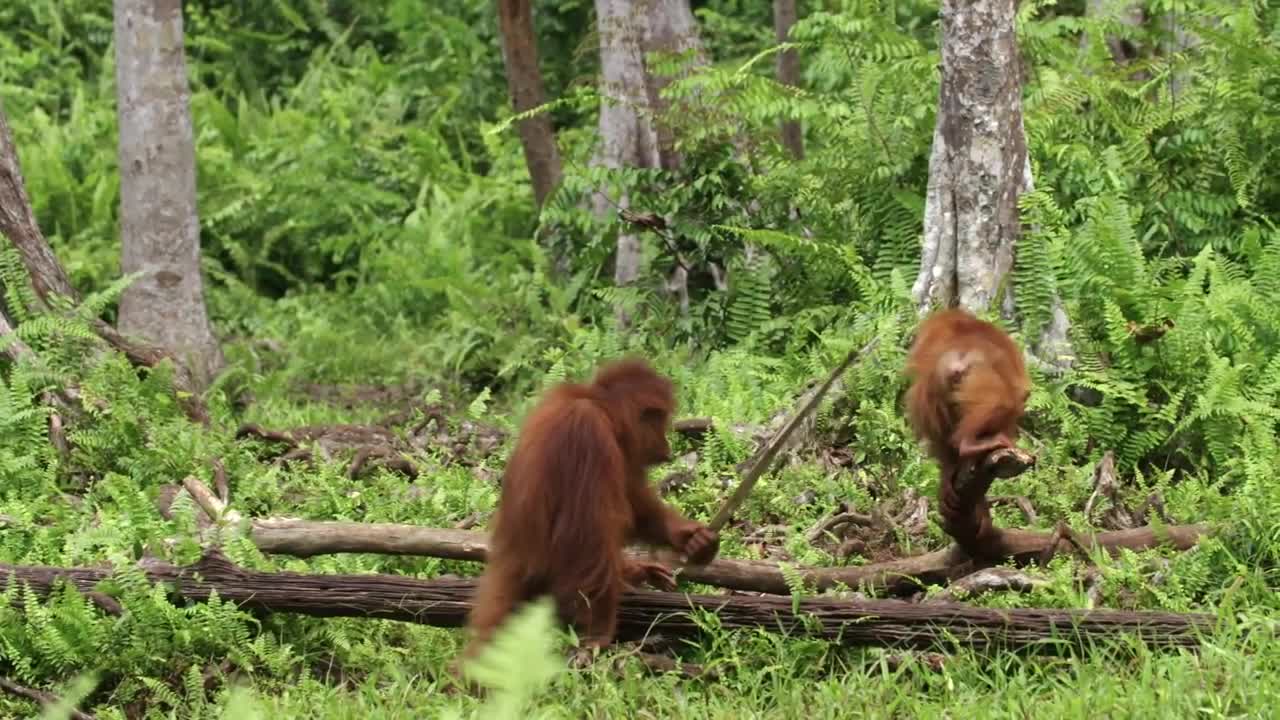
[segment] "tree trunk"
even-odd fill
[[[601,105],[599,113],[600,145],[591,164],[614,171],[623,167],[655,168],[660,166],[656,130],[652,121],[644,112],[647,108],[645,72],[637,18],[629,0],[596,0],[596,6],[601,63]],[[639,236],[623,230],[617,238],[614,274],[615,285],[620,288],[632,285],[638,279],[641,263],[641,248]],[[593,198],[594,212],[599,219],[613,211],[629,208],[629,198],[624,190],[614,202],[605,191],[600,189]],[[620,303],[615,310],[617,325],[622,329],[629,327],[632,319],[624,306]]]
[[[532,15],[532,0],[498,0],[498,20],[508,87],[514,112],[523,113],[545,104],[545,90],[539,67],[537,47]],[[540,208],[561,180],[563,174],[561,160],[551,119],[547,114],[543,113],[519,121],[518,130],[531,180],[536,205]]]
[[[196,200],[195,154],[184,51],[181,0],[114,0],[114,37],[116,48],[121,188],[122,270],[127,274],[139,272],[143,275],[122,294],[119,312],[119,329],[166,348],[188,363],[197,388],[203,388],[221,370],[224,360],[207,315],[200,261],[200,242]]]
[[[591,164],[613,170],[625,167],[677,169],[681,161],[675,150],[673,134],[656,120],[668,104],[658,95],[673,79],[656,77],[646,68],[645,53],[654,51],[678,53],[692,51],[694,64],[705,64],[707,60],[698,35],[696,22],[686,0],[596,0],[602,72],[599,128],[601,144]],[[623,230],[618,236],[614,277],[617,287],[629,287],[639,278],[642,264],[642,247],[638,235]],[[596,193],[593,205],[598,218],[610,212],[629,208],[629,198],[624,191],[615,202],[602,191]],[[616,315],[619,327],[625,329],[633,322],[624,307],[618,306]]]
[[[790,30],[797,20],[796,0],[774,0],[773,8],[776,39],[780,43],[788,41]],[[800,71],[798,52],[792,49],[777,54],[776,63],[776,77],[780,84],[797,88],[800,83]],[[802,128],[798,120],[782,120],[780,128],[781,143],[797,162],[804,159],[804,152]]]
[[[698,34],[698,27],[687,0],[642,0],[639,4],[642,21],[641,49],[646,61],[645,81],[650,111],[656,118],[662,118],[670,110],[670,102],[661,96],[662,91],[673,82],[685,76],[694,68],[707,65],[708,59]],[[675,136],[668,124],[660,121],[654,122],[660,167],[667,170],[678,170],[683,161],[675,148]],[[657,75],[648,68],[647,57],[650,52],[676,55],[688,53],[690,57],[678,72],[672,75]]]
[[[992,306],[1013,263],[1015,243],[1021,231],[1016,199],[1031,184],[1021,106],[1020,59],[1014,30],[1015,0],[943,0],[941,12],[943,29],[940,100],[931,158],[924,224],[924,258],[912,294],[922,309],[934,302],[945,306],[956,304],[974,311],[983,311]]]

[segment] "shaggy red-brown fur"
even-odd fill
[[[591,384],[563,384],[550,390],[526,419],[503,478],[502,492],[489,545],[487,563],[468,622],[472,638],[465,655],[472,656],[516,607],[538,596],[551,595],[563,622],[575,624],[588,648],[611,644],[615,634],[617,608],[622,591],[645,582],[664,589],[675,589],[673,573],[661,563],[626,559],[622,550],[630,539],[671,546],[693,563],[708,563],[718,553],[719,535],[701,523],[683,517],[659,498],[645,477],[649,467],[671,460],[667,434],[675,404],[672,383],[640,360],[625,360],[602,367]]]
[[[996,326],[959,309],[936,312],[922,323],[908,356],[907,371],[914,379],[906,397],[907,414],[916,434],[927,442],[930,454],[946,469],[1003,447],[1013,447],[1031,387],[1021,352],[1009,336]]]

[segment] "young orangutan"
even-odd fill
[[[623,590],[646,582],[661,589],[675,589],[673,573],[661,563],[626,558],[622,549],[633,537],[652,544],[665,544],[684,554],[689,562],[703,564],[715,558],[719,547],[718,534],[703,524],[683,517],[659,498],[646,479],[647,468],[671,460],[667,434],[675,404],[672,383],[640,360],[624,360],[602,367],[591,384],[564,383],[550,390],[526,419],[502,480],[502,491],[490,539],[486,565],[469,618],[470,642],[463,657],[473,656],[517,606],[544,594],[553,597],[562,621],[576,625],[587,648],[605,647],[614,639],[619,601]]]
[[[961,462],[975,459],[996,449],[1014,446],[1018,433],[1018,425],[1030,393],[1030,384],[1021,353],[1010,337],[999,328],[960,309],[949,309],[935,313],[923,321],[908,356],[907,371],[914,379],[905,399],[908,418],[918,437],[926,441],[931,455],[939,462],[945,478],[956,470]]]

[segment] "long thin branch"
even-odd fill
[[[924,648],[954,641],[977,647],[1037,647],[1050,651],[1063,644],[1083,645],[1120,634],[1133,634],[1153,646],[1193,647],[1214,622],[1212,615],[1113,611],[991,609],[955,604],[918,604],[892,600],[868,601],[732,596],[709,596],[659,592],[628,592],[619,611],[619,640],[633,639],[656,633],[672,636],[698,636],[704,630],[696,615],[702,612],[715,613],[720,629],[754,628],[813,635],[848,644]],[[259,572],[238,567],[214,550],[190,567],[148,563],[143,568],[151,581],[170,585],[173,597],[187,601],[205,601],[214,594],[249,609],[327,617],[339,616],[394,619],[445,627],[462,626],[474,592],[474,582],[451,580],[422,581],[393,575],[342,575]],[[2,582],[25,584],[41,595],[49,594],[60,580],[68,581],[81,591],[91,590],[112,571],[98,568],[65,568],[0,564]]]
[[[878,336],[859,349],[851,350],[837,367],[833,369],[824,381],[794,413],[782,428],[775,434],[744,475],[731,497],[727,500],[708,525],[714,530],[720,530],[749,495],[755,483],[768,469],[794,430],[811,414],[840,375],[856,361],[872,350],[879,341]]]

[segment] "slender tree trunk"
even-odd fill
[[[930,158],[921,267],[911,292],[922,313],[933,305],[960,306],[974,312],[984,312],[998,302],[1005,318],[1013,320],[1015,289],[1008,280],[1021,227],[1017,203],[1019,196],[1034,188],[1021,105],[1020,59],[1014,29],[1016,0],[943,0],[943,61],[938,115]],[[1055,297],[1049,321],[1030,345],[1036,365],[1054,374],[1070,365],[1069,321],[1060,299]]]
[[[678,169],[682,161],[675,149],[674,134],[657,119],[668,108],[668,102],[659,94],[675,77],[658,77],[648,69],[645,56],[648,52],[682,53],[692,50],[692,65],[706,64],[707,58],[698,35],[697,25],[687,0],[596,0],[602,71],[599,128],[601,143],[591,164],[609,169],[630,168],[659,168],[670,170]],[[629,287],[639,279],[643,263],[640,237],[625,230],[618,236],[614,277],[617,287]],[[630,199],[624,191],[615,201],[599,190],[594,196],[593,205],[597,218],[630,207]],[[619,328],[627,328],[633,320],[621,305],[615,310]]]
[[[962,306],[980,312],[992,305],[1013,262],[1015,243],[1021,231],[1016,199],[1030,184],[1025,134],[1023,129],[1019,72],[1020,60],[1014,30],[1015,0],[942,0],[942,74],[938,115],[931,157],[924,225],[924,258],[912,294],[923,310],[933,303]]]
[[[797,11],[796,0],[774,0],[773,7],[776,39],[780,43],[788,41],[790,30],[797,20]],[[776,60],[776,78],[780,84],[798,88],[800,82],[799,56],[795,50],[787,50],[778,54]],[[803,134],[800,122],[796,120],[782,120],[780,128],[781,143],[796,161],[803,160],[804,156]]]
[[[181,0],[114,0],[114,26],[117,68],[121,202],[122,268],[126,274],[139,272],[143,275],[121,295],[119,329],[164,347],[186,361],[199,388],[205,387],[225,363],[207,315],[200,261],[200,242],[196,200],[195,154],[184,51]]]
[[[648,110],[646,74],[641,43],[641,22],[630,0],[596,0],[596,5],[602,72],[599,120],[600,144],[592,164],[613,170],[625,167],[648,168],[660,167],[657,131]],[[642,262],[640,238],[635,233],[623,231],[618,235],[615,257],[614,281],[617,287],[629,287],[638,279]],[[624,192],[613,202],[603,190],[594,196],[594,208],[597,218],[629,207],[629,196]],[[628,328],[632,320],[626,308],[620,305],[614,310],[619,328]]]
[[[646,88],[650,111],[660,119],[670,110],[671,103],[661,95],[664,89],[677,80],[688,75],[691,70],[707,64],[708,59],[699,36],[697,24],[687,0],[641,0],[637,3],[640,12],[642,36],[640,41],[642,53],[647,57],[649,53],[690,54],[688,60],[677,73],[670,75],[658,75],[646,67]],[[655,124],[660,166],[667,170],[677,170],[683,161],[675,148],[675,137],[669,125],[658,120]]]
[[[498,19],[508,86],[513,108],[516,113],[522,113],[543,105],[546,101],[543,79],[540,73],[532,13],[532,0],[498,0]],[[550,117],[544,113],[519,121],[518,130],[531,180],[536,205],[540,208],[562,179],[563,171],[555,133]]]

